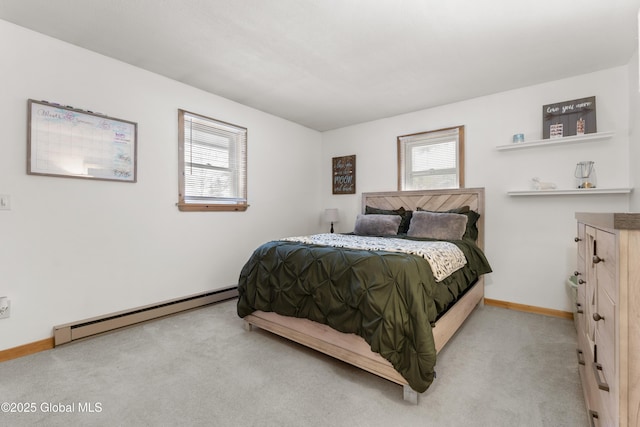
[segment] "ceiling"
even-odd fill
[[[270,0],[0,0],[0,18],[5,20],[162,75],[317,130],[323,131],[517,88],[627,64],[638,46],[638,0]]]

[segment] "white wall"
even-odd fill
[[[359,195],[331,195],[330,167],[331,157],[356,154],[357,192],[397,190],[397,169],[396,136],[465,124],[466,187],[486,187],[485,250],[494,270],[487,278],[486,297],[494,299],[560,310],[571,311],[570,298],[564,281],[575,268],[575,227],[574,212],[579,211],[627,211],[629,202],[628,195],[525,197],[507,197],[508,190],[529,189],[532,176],[555,183],[561,188],[573,187],[575,163],[584,160],[595,160],[599,187],[629,187],[629,151],[628,124],[629,118],[628,67],[619,67],[595,73],[501,93],[327,132],[323,136],[323,206],[339,207],[342,218],[336,229],[341,232],[352,230],[360,204]],[[528,140],[540,139],[542,135],[542,106],[547,104],[596,95],[598,131],[615,131],[615,136],[610,140],[524,150],[496,151],[496,146],[510,143],[513,134],[523,132]]]
[[[256,246],[265,241],[286,235],[319,232],[321,133],[312,130],[148,72],[25,29],[0,20],[0,73],[2,90],[0,100],[0,194],[10,194],[13,210],[0,212],[0,296],[8,296],[12,303],[11,318],[0,320],[0,350],[50,337],[55,325],[205,291],[235,286],[242,266]],[[103,113],[138,123],[138,182],[134,184],[26,175],[27,102],[29,98],[56,102]],[[249,208],[247,212],[179,212],[175,205],[178,196],[177,117],[178,107],[249,128],[248,176]]]
[[[351,231],[360,205],[360,192],[397,189],[396,136],[457,125],[466,125],[466,187],[486,187],[486,251],[495,271],[487,279],[486,297],[541,307],[572,310],[564,280],[574,269],[574,211],[615,211],[640,210],[640,196],[584,196],[515,198],[506,196],[507,190],[527,188],[533,175],[567,188],[572,185],[576,161],[596,160],[599,187],[624,187],[640,182],[640,168],[635,168],[634,159],[639,158],[640,106],[637,53],[629,65],[331,131],[322,134],[250,108],[16,26],[0,20],[0,70],[2,94],[0,101],[0,193],[12,196],[12,211],[0,211],[0,294],[12,300],[12,317],[0,321],[0,350],[50,337],[54,325],[213,289],[234,286],[243,263],[259,243],[282,236],[326,231],[319,219],[322,208],[340,207],[341,221],[335,225],[338,232]],[[26,104],[28,98],[48,100],[100,112],[139,123],[138,183],[134,184],[26,175]],[[244,213],[182,213],[177,210],[177,108],[181,108],[249,127],[249,210]],[[509,143],[513,133],[524,132],[529,140],[541,138],[541,105],[593,95],[597,97],[598,130],[617,132],[612,140],[499,153],[494,147]],[[331,157],[356,154],[357,195],[331,196]]]

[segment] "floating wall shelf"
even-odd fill
[[[506,195],[513,196],[543,196],[566,195],[583,195],[606,194],[627,194],[632,192],[632,188],[594,188],[592,189],[568,189],[562,190],[558,189],[550,190],[536,190],[514,191],[508,191]]]
[[[614,132],[602,132],[598,133],[594,133],[582,135],[571,136],[559,138],[538,140],[518,143],[513,143],[496,147],[497,150],[509,150],[529,148],[547,146],[565,144],[594,141],[608,139],[614,136]]]

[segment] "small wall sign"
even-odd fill
[[[546,105],[543,106],[543,139],[551,139],[593,133],[597,133],[596,118],[596,101],[595,96]]]
[[[351,154],[350,156],[336,157],[332,158],[332,182],[333,194],[355,194],[356,190],[356,156]]]

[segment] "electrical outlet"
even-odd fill
[[[9,299],[5,297],[1,297],[3,298],[0,298],[0,319],[9,318],[10,316],[10,308],[11,304]]]

